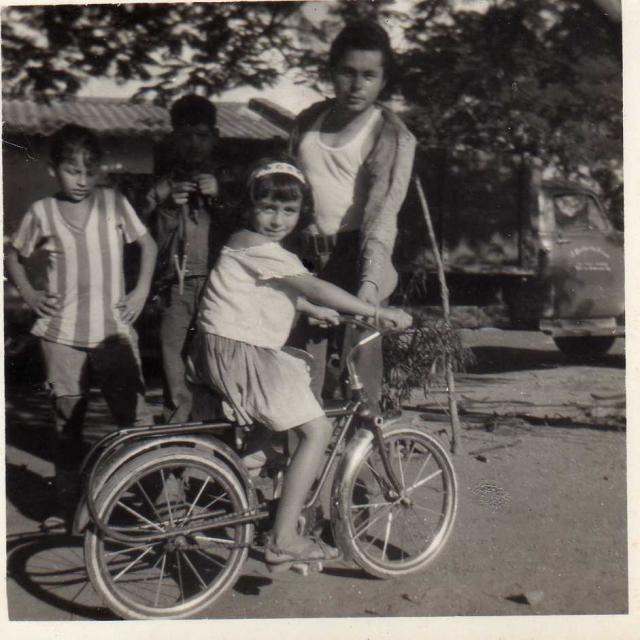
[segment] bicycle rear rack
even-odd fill
[[[86,504],[91,519],[95,525],[106,538],[117,542],[143,544],[171,538],[177,535],[189,535],[196,532],[202,532],[217,528],[261,520],[269,517],[269,512],[265,510],[255,509],[238,514],[227,515],[213,520],[177,530],[171,529],[165,532],[144,533],[134,536],[114,530],[104,523],[98,514],[93,488],[97,473],[103,463],[111,454],[124,445],[142,440],[152,440],[175,436],[184,437],[185,442],[202,435],[215,435],[238,425],[225,420],[207,421],[176,424],[140,426],[122,429],[108,434],[95,443],[85,458],[81,467],[81,473],[86,475],[88,467],[92,467],[86,478]],[[217,446],[222,447],[229,457],[237,457],[235,453],[220,441]],[[241,462],[238,458],[234,465],[242,475]],[[246,473],[242,479],[251,485],[251,480]],[[123,464],[132,458],[127,458],[121,462]],[[164,444],[160,439],[158,445]],[[140,531],[139,527],[134,530]],[[197,443],[195,439],[191,441]]]

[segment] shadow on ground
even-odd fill
[[[558,351],[551,351],[532,349],[495,346],[478,346],[471,348],[475,358],[474,363],[467,368],[467,372],[479,374],[503,373],[524,370],[536,370],[571,366],[576,365],[586,365],[593,367],[624,369],[626,361],[624,354],[615,353],[597,357],[586,357],[571,359]]]
[[[26,387],[15,387],[7,391],[5,398],[5,410],[6,444],[17,448],[47,461],[51,461],[51,440],[53,433],[53,418],[48,393],[41,387],[30,389]],[[92,443],[108,432],[114,429],[113,420],[98,390],[92,390],[89,395],[89,405],[85,422],[84,436],[87,442]]]
[[[89,582],[84,563],[82,539],[63,535],[43,535],[19,536],[7,543],[7,574],[27,592],[42,603],[68,613],[72,617],[76,616],[93,620],[111,620],[115,619],[112,613],[103,607],[95,606],[96,596]],[[9,610],[10,620],[16,620]],[[33,617],[28,619],[46,619]]]
[[[20,513],[31,521],[42,522],[53,513],[53,509],[56,503],[56,493],[52,477],[44,478],[23,466],[7,463],[6,470],[7,499]]]

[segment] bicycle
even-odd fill
[[[204,422],[128,428],[107,435],[92,447],[83,464],[86,489],[73,526],[77,533],[84,532],[85,563],[92,585],[111,611],[126,619],[177,619],[193,616],[209,606],[236,582],[251,548],[260,549],[256,529],[270,517],[269,505],[259,499],[254,482],[236,451],[243,441],[244,429],[227,419]],[[385,425],[382,418],[371,411],[354,363],[355,350],[381,336],[381,331],[361,320],[342,316],[342,321],[371,331],[352,348],[346,360],[350,398],[325,412],[334,422],[334,433],[324,465],[299,522],[307,531],[314,526],[313,517],[322,489],[335,465],[335,474],[331,490],[330,522],[334,540],[345,561],[354,561],[364,572],[382,579],[402,576],[422,570],[444,546],[453,526],[457,505],[456,473],[444,448],[433,437],[412,426]],[[231,433],[235,436],[231,445],[221,441]]]

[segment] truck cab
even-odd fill
[[[439,149],[427,149],[416,157],[416,173],[424,188],[447,279],[453,320],[460,326],[474,328],[485,326],[514,327],[540,330],[552,336],[557,346],[570,357],[602,355],[611,347],[617,336],[624,334],[624,282],[623,233],[614,228],[596,193],[581,184],[557,180],[543,180],[539,162],[529,158],[480,152],[453,153]],[[401,276],[401,289],[415,296],[417,281],[425,293],[420,303],[427,307],[439,304],[439,289],[433,257],[421,204],[410,191],[400,216],[395,261]]]
[[[596,194],[580,185],[557,181],[542,181],[538,192],[537,211],[540,252],[540,272],[538,278],[546,295],[541,311],[540,329],[551,335],[559,348],[569,355],[596,355],[606,352],[613,344],[615,337],[625,333],[618,320],[624,315],[624,277],[623,234],[613,228]]]

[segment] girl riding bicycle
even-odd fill
[[[301,219],[310,213],[312,206],[310,188],[304,175],[293,162],[268,159],[258,163],[248,178],[245,211],[246,227],[232,235],[222,250],[219,260],[210,274],[202,299],[197,324],[198,332],[191,349],[187,367],[187,378],[191,384],[208,386],[225,396],[232,405],[241,424],[261,423],[274,431],[295,429],[300,439],[286,473],[271,538],[265,549],[265,560],[271,570],[288,567],[292,563],[338,558],[338,551],[318,541],[298,534],[297,523],[306,497],[316,477],[331,435],[331,426],[310,388],[310,378],[306,362],[283,350],[298,311],[306,313],[322,324],[339,324],[338,312],[361,315],[400,329],[410,326],[412,317],[400,309],[380,308],[361,300],[338,287],[313,276],[296,256],[281,246],[282,241],[301,225]]]

